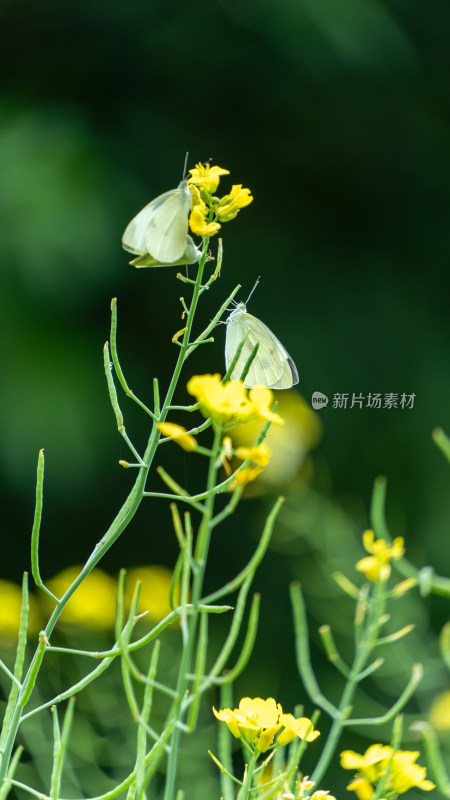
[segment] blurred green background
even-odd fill
[[[102,347],[109,334],[110,298],[118,296],[120,357],[131,388],[149,403],[154,375],[167,387],[177,352],[170,338],[180,326],[179,297],[184,290],[172,270],[134,271],[119,243],[124,226],[147,201],[178,184],[187,150],[190,166],[207,158],[231,171],[231,181],[251,188],[256,200],[225,228],[223,274],[200,308],[198,331],[239,281],[244,301],[258,274],[262,279],[249,308],[277,334],[298,364],[301,391],[309,403],[313,392],[361,394],[395,392],[416,395],[413,409],[322,409],[323,437],[314,454],[308,490],[300,480],[287,488],[289,512],[275,534],[274,547],[260,573],[257,587],[272,590],[263,599],[263,621],[255,661],[241,690],[265,696],[281,690],[287,703],[303,700],[293,664],[291,622],[287,593],[288,580],[314,575],[312,611],[322,623],[333,594],[326,574],[341,558],[359,557],[357,538],[365,527],[374,477],[383,472],[388,478],[388,518],[394,535],[405,535],[410,558],[418,566],[430,562],[450,572],[448,478],[444,459],[430,438],[435,425],[450,431],[449,309],[450,113],[450,5],[446,2],[359,0],[192,0],[136,0],[67,4],[18,0],[3,4],[1,62],[6,79],[1,100],[0,159],[1,266],[0,319],[2,446],[0,450],[0,506],[3,547],[2,577],[17,581],[27,567],[37,451],[46,448],[45,504],[41,551],[43,576],[86,558],[124,499],[133,478],[116,464],[129,454],[117,431],[108,399],[102,365]],[[173,565],[177,546],[165,504],[147,504],[102,565],[111,573],[139,562]],[[213,548],[210,585],[238,568],[255,543],[265,515],[264,501],[254,498],[241,506],[239,522],[227,525]],[[187,373],[223,371],[224,329],[218,326],[215,343],[196,352]],[[146,420],[124,399],[128,430],[139,448],[147,440]],[[189,487],[197,485],[192,458],[173,454],[175,477]],[[430,642],[448,613],[445,603],[431,604]]]

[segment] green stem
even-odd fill
[[[346,720],[350,710],[354,694],[361,679],[361,673],[375,645],[381,623],[380,622],[384,609],[385,594],[384,593],[385,585],[380,581],[375,584],[375,592],[370,604],[369,609],[360,641],[356,648],[355,654],[350,673],[343,690],[338,708],[338,713],[334,718],[324,747],[318,762],[311,776],[311,780],[319,784],[334,754]]]
[[[173,800],[175,792],[175,784],[181,734],[181,723],[184,710],[184,702],[188,685],[199,615],[199,607],[212,529],[212,522],[215,497],[213,491],[216,481],[218,456],[220,449],[223,430],[222,425],[215,425],[215,433],[207,480],[207,495],[199,528],[195,550],[195,564],[191,604],[198,610],[189,617],[187,638],[183,649],[177,683],[177,699],[172,710],[175,722],[170,743],[170,750],[168,758],[164,800]]]
[[[148,474],[158,445],[161,434],[154,422],[136,480],[127,498],[105,534],[95,547],[80,573],[69,588],[58,602],[45,628],[45,637],[49,639],[62,611],[77,588],[108,551],[128,525],[138,509],[144,493]],[[158,422],[164,421],[173,397],[189,347],[189,340],[196,310],[201,291],[202,280],[206,257],[206,247],[199,265],[184,336],[172,378],[161,410],[157,417]],[[11,719],[0,766],[0,783],[4,780],[7,774],[13,748],[21,718],[21,714],[24,704],[16,707]],[[43,656],[42,643],[36,650],[25,678],[24,685],[28,687],[31,694],[35,677],[42,661]],[[40,508],[36,518],[40,518]],[[30,697],[27,692],[26,701]]]
[[[242,786],[237,797],[237,800],[246,800],[248,799],[251,788],[254,770],[259,756],[259,752],[257,750],[253,752],[246,770],[244,781]]]

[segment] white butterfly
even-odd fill
[[[191,205],[191,193],[187,180],[183,179],[176,189],[166,192],[153,200],[140,211],[131,221],[126,228],[122,238],[122,244],[125,250],[140,256],[148,254],[160,265],[169,265],[179,261],[193,242],[188,235],[188,218]],[[188,257],[194,256],[192,251]]]
[[[255,345],[260,344],[243,384],[249,388],[260,385],[273,389],[287,389],[298,383],[299,379],[297,369],[293,361],[281,343],[264,323],[255,317],[247,313],[245,304],[241,302],[237,304],[236,308],[231,312],[226,321],[227,328],[225,350],[226,369],[228,370],[244,337],[246,336],[243,348],[230,377],[236,380],[240,379],[241,375]]]

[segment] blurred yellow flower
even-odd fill
[[[276,413],[271,410],[273,403],[273,394],[271,390],[264,386],[257,386],[250,389],[249,393],[249,397],[256,410],[256,415],[262,419],[273,422],[277,424],[284,424],[284,420]]]
[[[371,530],[366,530],[363,535],[363,545],[368,552],[373,554],[360,560],[356,564],[356,570],[363,572],[368,580],[375,581],[387,581],[391,573],[390,559],[400,559],[404,553],[404,539],[398,536],[390,546],[384,539],[375,540],[375,533]]]
[[[450,730],[450,690],[437,695],[431,707],[429,714],[429,721],[436,730],[442,731],[446,731]]]
[[[99,568],[95,568],[84,580],[69,600],[61,615],[61,621],[95,630],[107,630],[113,628],[115,621],[117,584],[115,580]],[[67,568],[59,573],[48,582],[48,587],[57,597],[61,597],[71,585],[82,569],[82,565],[76,565]]]
[[[369,747],[362,756],[354,751],[348,750],[341,752],[341,766],[345,769],[358,769],[365,772],[370,780],[376,780],[377,770],[376,765],[389,759],[393,749],[389,746],[384,746],[380,744],[374,744]]]
[[[140,613],[148,612],[147,616],[154,622],[159,622],[172,611],[169,600],[172,577],[172,573],[167,567],[156,565],[150,565],[133,568],[127,570],[127,578],[125,596],[126,604],[130,606],[136,584],[139,580],[141,584],[137,612]],[[174,598],[178,603],[178,597]]]
[[[189,452],[194,451],[197,447],[196,439],[192,435],[188,434],[186,428],[175,423],[163,422],[157,424],[157,428],[162,432],[165,437],[172,438],[183,449]]]
[[[403,793],[414,787],[427,791],[432,790],[436,785],[426,778],[426,768],[415,763],[420,754],[416,751],[393,751],[392,747],[379,744],[374,744],[362,755],[352,751],[342,751],[341,756],[341,766],[345,769],[356,769],[357,773],[346,788],[355,792],[359,800],[369,800],[375,792],[377,784],[389,773],[385,788],[387,795],[393,797]]]
[[[232,469],[229,463],[233,455],[232,440],[230,436],[225,436],[222,441],[222,445],[220,454],[219,458],[228,476],[232,473]]]
[[[22,603],[22,591],[20,587],[14,583],[0,579],[0,639],[9,641],[16,638],[19,631],[20,619]],[[33,634],[38,633],[42,625],[42,621],[35,597],[29,593],[29,608],[28,633]]]
[[[231,491],[235,491],[239,487],[245,487],[249,483],[255,480],[263,471],[262,467],[254,466],[249,465],[236,474],[233,480],[229,485],[228,490]]]
[[[270,462],[271,451],[265,443],[252,447],[238,447],[235,451],[236,457],[244,461],[249,459],[259,466],[264,467]]]
[[[413,588],[418,585],[418,580],[415,578],[408,578],[396,584],[393,590],[393,593],[396,598],[402,597],[409,591]]]
[[[220,181],[220,177],[223,175],[230,174],[228,170],[216,166],[212,166],[208,163],[205,164],[199,163],[194,168],[189,170],[192,176],[188,180],[189,185],[193,184],[204,188],[210,193],[214,193],[216,190]]]
[[[269,428],[265,441],[271,451],[270,463],[266,466],[255,487],[252,487],[252,494],[274,487],[284,486],[298,475],[307,461],[308,453],[318,442],[321,436],[322,426],[319,416],[309,405],[298,392],[291,390],[277,393],[278,406],[277,411],[285,422],[284,426],[276,425]],[[231,434],[234,446],[251,446],[257,437],[260,429],[260,424],[251,421],[244,425],[238,425],[232,429]]]
[[[314,787],[315,783],[309,779],[309,776],[304,776],[300,782],[299,780],[296,784],[297,789],[298,787],[299,793],[299,794],[304,793],[308,791]]]
[[[245,188],[241,185],[233,185],[230,194],[223,197],[221,200],[218,211],[218,217],[221,222],[228,222],[235,218],[240,209],[250,204],[254,200],[249,189]]]
[[[251,419],[267,420],[280,424],[284,423],[279,415],[272,412],[269,408],[273,403],[273,397],[272,392],[264,387],[255,387],[248,393],[242,381],[231,381],[222,385],[220,374],[211,375],[193,376],[189,381],[187,385],[188,392],[197,398],[202,412],[205,417],[210,417],[223,424],[239,422],[245,422]]]
[[[261,473],[264,467],[269,463],[271,454],[270,450],[265,443],[252,447],[239,447],[234,452],[235,456],[243,461],[250,460],[254,463],[247,466],[247,467],[236,474],[234,479],[230,485],[228,490],[233,491],[240,486],[245,486],[257,478]],[[228,465],[224,457],[221,462]],[[224,467],[228,473],[230,468]]]

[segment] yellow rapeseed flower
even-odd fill
[[[396,796],[405,792],[414,787],[427,791],[431,790],[436,787],[430,780],[426,779],[426,768],[415,763],[420,753],[415,751],[393,751],[392,747],[374,743],[363,755],[350,751],[342,751],[341,756],[341,766],[345,769],[357,769],[357,774],[347,787],[348,790],[354,791],[359,800],[370,800],[375,791],[377,785],[389,772],[385,787],[386,793],[390,796]]]
[[[170,602],[169,602],[172,577],[172,573],[168,568],[158,565],[151,565],[147,566],[141,566],[127,570],[127,578],[125,594],[125,600],[129,608],[136,584],[140,580],[141,585],[137,610],[138,614],[148,612],[147,617],[153,622],[159,622],[171,612]]]
[[[228,708],[218,711],[213,707],[213,712],[218,719],[225,722],[233,735],[237,738],[243,737],[258,750],[265,753],[274,742],[274,737],[284,725],[285,730],[279,734],[275,744],[285,745],[296,737],[312,741],[319,735],[319,731],[314,731],[310,720],[306,718],[295,719],[292,714],[284,714],[281,705],[272,698],[265,699],[244,697],[239,703],[239,707],[232,710]]]
[[[19,630],[22,602],[22,591],[20,587],[14,583],[0,579],[0,639],[7,643],[17,637]],[[42,623],[35,597],[29,593],[29,606],[28,633],[33,634],[39,632]]]
[[[254,416],[254,407],[248,398],[246,389],[241,381],[230,381],[225,385],[221,383],[221,376],[218,374],[208,375],[192,376],[187,385],[188,392],[197,398],[200,404],[201,410],[205,417],[212,417],[217,421],[223,423],[238,421],[244,422]]]
[[[405,751],[397,750],[394,755],[391,772],[392,785],[393,791],[399,794],[405,793],[411,788],[416,787],[425,791],[430,791],[435,788],[435,784],[426,778],[427,769],[415,763],[420,754],[418,751]]]
[[[205,164],[199,163],[194,168],[189,170],[191,177],[188,181],[189,185],[195,185],[200,186],[207,190],[210,193],[214,193],[216,190],[220,181],[220,177],[223,175],[230,174],[228,170],[216,166],[212,166],[208,163]]]
[[[99,568],[95,568],[84,580],[71,597],[61,614],[61,620],[68,623],[74,624],[95,630],[107,630],[113,628],[115,619],[117,585],[115,580]],[[57,597],[61,597],[70,586],[81,571],[82,566],[76,565],[67,568],[56,575],[53,579],[48,582],[48,587]]]
[[[192,435],[188,434],[186,428],[177,424],[168,422],[157,423],[157,428],[162,432],[164,436],[171,438],[183,449],[189,452],[194,451],[197,447],[196,439]]]
[[[393,749],[388,746],[384,746],[380,744],[374,744],[369,747],[363,755],[359,754],[354,751],[348,750],[341,752],[341,766],[345,769],[357,769],[366,773],[370,779],[376,779],[376,771],[375,766],[389,758]]]
[[[279,734],[277,741],[279,745],[286,745],[296,737],[309,742],[315,740],[320,734],[320,732],[314,729],[310,720],[306,717],[296,718],[291,714],[286,714],[282,713],[279,720],[284,727],[283,733]]]
[[[366,530],[363,535],[363,543],[366,550],[373,555],[359,560],[356,565],[356,569],[364,573],[367,579],[371,581],[387,581],[391,573],[390,559],[400,559],[404,553],[404,542],[403,538],[399,537],[395,539],[392,546],[382,539],[375,540],[375,533],[371,530]]]
[[[219,374],[210,375],[194,376],[190,379],[187,385],[188,392],[196,397],[200,405],[201,410],[205,417],[210,417],[223,424],[227,424],[239,422],[246,422],[252,419],[264,421],[269,420],[278,424],[283,424],[282,418],[277,414],[272,412],[269,407],[273,405],[273,396],[271,391],[265,387],[254,387],[248,393],[242,381],[232,380],[225,384],[221,384],[221,378]]]
[[[240,209],[250,204],[253,200],[250,189],[244,188],[240,185],[233,185],[230,194],[225,196],[221,199],[218,211],[218,217],[222,223],[230,221],[236,217]]]
[[[217,719],[225,722],[233,735],[237,738],[243,737],[259,751],[264,753],[271,745],[275,735],[281,727],[278,720],[282,710],[281,705],[276,703],[274,699],[250,698],[246,697],[241,700],[238,708],[232,710],[228,708],[218,711],[213,707],[213,711]]]

